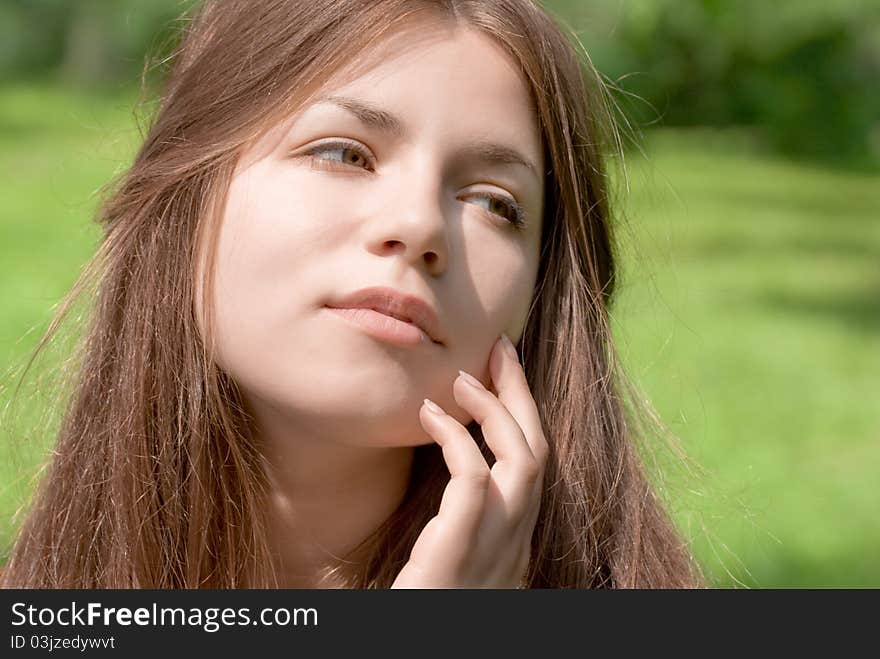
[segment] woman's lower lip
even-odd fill
[[[330,311],[347,322],[375,338],[394,344],[408,346],[417,346],[425,343],[429,344],[434,341],[418,326],[386,315],[371,309],[357,308],[345,308],[325,307]]]

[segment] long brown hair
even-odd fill
[[[548,166],[540,266],[530,314],[518,348],[552,448],[527,579],[528,587],[688,587],[701,584],[699,571],[644,473],[633,427],[639,413],[616,360],[608,321],[615,280],[607,154],[619,148],[607,87],[584,54],[546,10],[528,0],[212,0],[204,3],[184,30],[157,113],[137,157],[99,211],[104,239],[84,279],[78,282],[35,353],[47,343],[75,297],[96,281],[97,291],[77,375],[49,469],[34,497],[2,579],[6,587],[113,588],[278,587],[264,516],[267,483],[264,459],[234,382],[214,363],[210,324],[200,333],[194,309],[195,295],[211,300],[212,280],[195,281],[203,253],[210,260],[218,215],[237,159],[246,144],[279,117],[290,115],[309,93],[358,55],[352,44],[372,44],[392,33],[406,18],[423,12],[490,34],[519,63],[534,99]],[[437,444],[417,447],[410,488],[398,510],[363,544],[368,558],[350,587],[388,587],[407,559],[418,534],[436,512],[449,476]],[[468,427],[491,461],[477,424]]]

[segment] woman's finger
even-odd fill
[[[490,470],[482,454],[467,429],[453,417],[445,413],[440,406],[426,398],[419,415],[423,428],[441,447],[451,477],[443,495],[437,517],[445,529],[462,537],[474,534],[479,527],[483,512],[486,492],[490,477]]]
[[[522,431],[533,455],[541,467],[545,464],[549,450],[538,410],[515,348],[506,335],[502,335],[493,348],[489,361],[489,368],[493,387],[504,406],[516,420]]]
[[[497,492],[487,504],[499,504],[504,511],[504,523],[517,524],[520,518],[527,510],[532,499],[536,480],[540,474],[540,467],[535,459],[519,425],[501,401],[471,376],[463,372],[454,384],[453,389],[456,402],[471,415],[480,426],[487,444],[497,459],[491,470],[492,481],[497,487]]]

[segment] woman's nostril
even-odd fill
[[[408,255],[410,251],[416,247],[413,245],[409,245],[407,241],[395,240],[390,240],[387,244],[390,252],[397,254],[404,255]]]

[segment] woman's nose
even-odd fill
[[[372,219],[374,227],[371,232],[371,250],[382,256],[397,254],[414,267],[425,268],[433,275],[438,275],[445,269],[448,258],[449,245],[448,224],[441,184],[434,176],[403,176],[384,187],[385,202],[377,206],[377,216]]]

